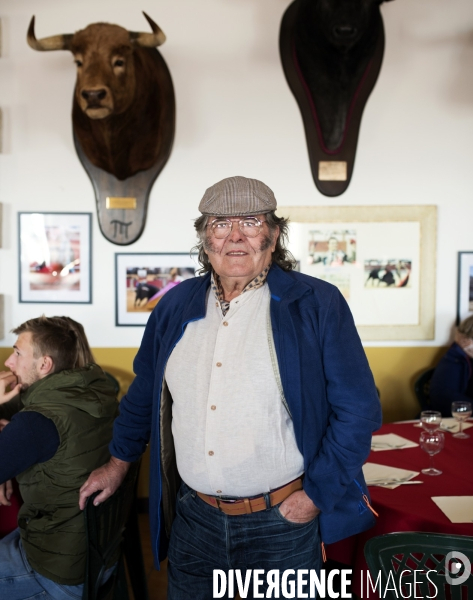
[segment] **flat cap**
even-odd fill
[[[199,210],[203,215],[220,216],[240,216],[264,214],[276,210],[277,204],[273,191],[261,181],[240,176],[234,176],[222,180],[207,189],[199,205]]]

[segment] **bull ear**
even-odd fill
[[[35,22],[35,16],[33,16],[30,22],[27,35],[27,42],[31,48],[40,51],[66,50],[70,50],[71,42],[73,35],[71,34],[64,34],[47,37],[39,40],[36,39],[34,28]]]
[[[143,11],[145,17],[150,25],[152,29],[153,33],[139,32],[129,32],[130,37],[130,41],[134,43],[139,46],[146,47],[156,47],[164,43],[166,39],[166,36],[156,23]]]

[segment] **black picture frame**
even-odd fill
[[[196,272],[199,267],[196,254],[166,252],[168,253],[115,253],[115,326],[145,326],[151,312],[164,294],[183,280],[196,276]]]

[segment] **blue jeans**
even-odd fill
[[[29,564],[22,546],[18,528],[0,540],[0,599],[5,600],[78,600],[82,599],[83,584],[72,586],[58,584],[34,571]]]
[[[225,595],[216,597],[233,598],[238,590],[237,569],[242,582],[251,577],[246,598],[254,598],[254,569],[263,570],[258,579],[262,582],[255,593],[265,595],[268,588],[267,573],[272,570],[279,570],[280,580],[285,570],[292,569],[296,572],[292,579],[297,579],[297,569],[315,570],[319,574],[321,563],[321,549],[317,518],[305,524],[291,523],[281,515],[278,506],[247,515],[227,515],[202,501],[193,490],[183,483],[177,498],[176,515],[172,528],[168,558],[168,600],[209,600],[213,598],[214,578],[218,581],[217,594],[223,592],[222,575],[213,574],[217,569],[225,573],[227,585]],[[229,581],[234,580],[234,593],[229,592]],[[310,588],[306,587],[302,591],[307,594]],[[271,597],[277,597],[273,590]],[[279,597],[283,596],[280,588]]]

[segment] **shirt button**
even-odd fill
[[[208,452],[209,456],[213,456],[214,455],[214,451],[210,451]]]
[[[216,406],[214,405],[213,404],[210,408],[212,409],[210,410],[216,410]]]
[[[221,362],[217,362],[216,365],[217,367],[221,367],[222,365],[222,363]]]
[[[217,490],[216,493],[221,494],[222,492],[222,490]]]
[[[223,326],[228,326],[228,322],[224,321],[223,324]]]
[[[216,307],[220,306],[219,305],[218,301],[217,303],[216,301]]]

